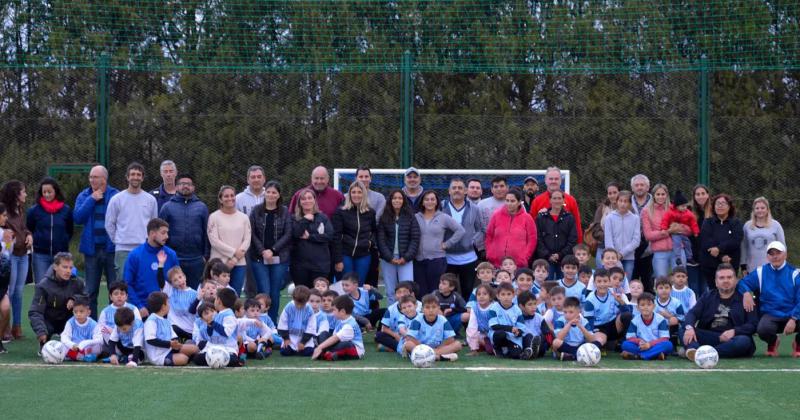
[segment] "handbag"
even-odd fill
[[[604,242],[604,234],[603,230],[602,225],[596,222],[592,222],[589,226],[584,232],[583,240],[584,244],[590,248],[590,255],[594,255],[596,252],[599,244]]]

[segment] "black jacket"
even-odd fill
[[[375,240],[376,224],[376,218],[375,211],[371,209],[363,213],[359,213],[355,207],[348,210],[338,207],[332,217],[332,225],[334,230],[333,257],[335,264],[343,261],[343,255],[347,255],[351,257],[362,257],[368,255]]]
[[[398,246],[400,253],[400,257],[408,261],[413,261],[416,256],[420,241],[420,229],[417,221],[415,215],[403,215],[397,220],[398,230]],[[378,248],[382,259],[389,262],[393,259],[395,232],[395,223],[385,223],[382,221],[378,224],[377,235]],[[390,208],[385,211],[391,211]]]
[[[741,243],[743,238],[743,224],[738,218],[728,218],[722,223],[716,215],[704,220],[702,225],[699,237],[700,241],[700,264],[701,268],[707,271],[716,270],[717,266],[722,263],[722,257],[726,255],[731,258],[731,264],[738,269],[740,262]],[[707,250],[713,247],[717,247],[721,250],[717,257],[713,257]]]
[[[83,279],[73,276],[68,281],[55,280],[54,276],[48,276],[41,281],[36,287],[34,296],[29,311],[28,315],[31,326],[37,336],[47,335],[48,332],[45,320],[51,323],[55,323],[64,322],[73,316],[72,311],[67,309],[67,302],[76,296],[84,294],[85,287]]]
[[[274,233],[272,250],[274,255],[279,257],[281,263],[289,262],[291,250],[292,217],[286,206],[281,206],[277,211],[274,220],[273,232]],[[262,252],[265,250],[264,246],[266,230],[266,212],[263,205],[258,205],[252,209],[249,216],[251,227],[251,244],[248,251],[251,259],[254,261],[263,262]]]
[[[548,210],[548,213],[539,213],[536,217],[537,239],[536,258],[548,259],[552,254],[557,253],[560,258],[573,253],[572,249],[577,243],[577,232],[573,215],[565,210],[561,211],[557,221],[554,221]]]
[[[697,329],[710,330],[721,301],[718,290],[709,290],[699,299],[695,305],[685,316],[685,324],[690,325]],[[756,331],[759,319],[757,310],[746,312],[743,306],[743,296],[737,290],[733,296],[729,313],[733,326],[736,335],[743,335],[752,336]]]
[[[291,254],[291,266],[302,266],[307,269],[326,273],[330,271],[331,267],[331,243],[334,237],[334,233],[332,225],[326,215],[320,212],[315,215],[313,222],[304,218],[297,220],[292,216],[292,238],[293,246]],[[302,238],[306,231],[309,235],[307,239]]]

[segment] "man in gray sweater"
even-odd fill
[[[115,247],[114,261],[117,279],[121,278],[124,265],[130,251],[144,242],[147,237],[147,224],[152,219],[158,217],[158,206],[156,198],[142,189],[142,184],[144,180],[144,166],[134,161],[128,167],[126,171],[127,189],[120,192],[112,197],[108,204],[105,220],[105,228]]]
[[[442,202],[442,212],[449,215],[464,228],[465,232],[459,243],[446,250],[447,271],[457,275],[459,279],[460,293],[465,301],[469,299],[472,289],[475,285],[476,274],[475,270],[478,262],[478,257],[476,253],[476,247],[483,245],[485,230],[480,211],[476,205],[466,199],[466,186],[464,181],[458,177],[450,180],[449,193],[449,199]],[[445,241],[451,238],[454,233],[448,232],[445,236]]]

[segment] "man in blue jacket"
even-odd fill
[[[754,311],[745,311],[742,294],[736,290],[736,278],[734,267],[729,264],[721,264],[717,269],[715,278],[716,290],[710,290],[700,298],[692,309],[685,315],[685,332],[683,338],[687,358],[693,361],[696,349],[702,345],[710,345],[716,349],[721,358],[750,357],[755,351],[755,344],[752,337],[756,330],[758,318]]]
[[[105,271],[107,284],[113,283],[116,278],[114,259],[115,247],[105,228],[105,217],[108,203],[119,191],[108,184],[108,171],[104,166],[98,165],[91,169],[89,175],[90,186],[84,190],[78,195],[73,212],[73,219],[75,223],[85,226],[80,239],[79,251],[84,255],[85,263],[85,276],[86,292],[89,296],[91,316],[96,319],[98,313],[97,308],[97,298],[101,277]]]
[[[133,249],[128,256],[123,274],[123,278],[129,288],[129,302],[139,308],[140,314],[143,319],[150,315],[146,306],[148,294],[160,290],[158,279],[158,271],[162,270],[165,282],[168,271],[173,267],[179,265],[177,255],[174,250],[166,246],[169,235],[169,225],[163,220],[159,218],[154,218],[147,223],[147,242]],[[166,260],[163,266],[159,265],[158,256],[161,252],[166,253]]]
[[[207,236],[207,224],[209,212],[207,207],[194,193],[196,188],[193,177],[188,174],[179,174],[177,181],[177,193],[160,210],[159,217],[169,224],[169,237],[167,245],[176,251],[180,265],[186,275],[188,287],[196,289],[200,284],[205,262],[211,252]]]
[[[767,356],[777,357],[780,340],[778,336],[781,332],[786,335],[797,332],[797,321],[800,316],[800,271],[786,262],[787,252],[786,246],[778,241],[772,241],[767,248],[767,255],[768,263],[745,276],[739,283],[738,290],[744,297],[744,308],[749,312],[755,309],[754,293],[758,295],[760,318],[757,328],[757,332],[761,340],[767,343]],[[796,335],[792,345],[792,356],[796,358],[800,357],[800,335]]]

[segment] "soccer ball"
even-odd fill
[[[216,345],[211,345],[205,349],[205,359],[208,366],[213,369],[218,369],[225,368],[228,364],[230,360],[230,355],[225,347]]]
[[[423,344],[415,346],[411,353],[410,358],[413,365],[418,368],[427,368],[431,367],[434,363],[436,359],[436,355],[434,350],[430,346]]]
[[[578,365],[589,367],[597,365],[601,359],[601,351],[595,344],[591,343],[585,343],[580,346],[577,351],[577,357],[576,357]]]
[[[66,346],[59,341],[51,340],[44,345],[41,350],[41,355],[44,362],[48,364],[58,364],[62,363],[66,356],[67,350]]]
[[[703,345],[698,348],[695,354],[695,364],[699,367],[703,369],[710,369],[715,367],[719,361],[719,357],[718,353],[714,347],[707,345]]]
[[[291,296],[295,288],[295,284],[293,283],[289,283],[287,287],[287,294]]]

